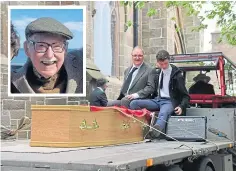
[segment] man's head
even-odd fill
[[[15,29],[14,25],[11,23],[11,59],[13,59],[16,55],[17,57],[20,46],[20,38],[16,30]]]
[[[166,69],[170,66],[169,65],[170,56],[168,52],[164,50],[162,50],[158,52],[156,56],[157,64],[158,67],[165,70]]]
[[[108,86],[109,85],[107,85],[109,81],[107,79],[103,78],[101,78],[97,79],[97,80],[96,84],[97,82],[97,87],[99,87],[103,89],[105,91]]]
[[[195,78],[194,76],[193,81],[197,82],[200,81],[207,83],[209,83],[210,79],[210,77],[205,75],[206,74],[199,73],[201,74],[198,74]]]
[[[25,30],[26,41],[24,43],[24,47],[26,55],[30,58],[34,67],[41,76],[48,78],[56,74],[60,69],[62,67],[67,50],[68,44],[67,40],[74,38],[72,32],[65,26],[61,23],[54,19],[50,18],[39,18],[28,25]]]
[[[132,54],[132,60],[134,65],[138,67],[139,66],[143,63],[144,59],[144,54],[143,50],[139,47],[138,46],[136,47],[132,50],[131,56]]]

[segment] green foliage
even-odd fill
[[[128,20],[130,21],[127,21],[126,25],[127,27],[131,27],[133,25],[132,21]]]
[[[153,8],[150,8],[148,12],[147,11],[147,16],[151,17],[152,16],[157,14],[157,10]]]
[[[199,31],[207,28],[209,24],[204,24],[203,22],[207,19],[215,19],[217,23],[221,30],[221,36],[219,40],[220,43],[224,40],[230,44],[231,45],[236,46],[236,12],[235,7],[236,1],[208,1],[210,2],[204,1],[166,1],[164,5],[168,8],[178,7],[183,8],[188,16],[197,16],[200,20],[200,25],[193,28],[192,32],[193,31],[199,32]],[[146,4],[150,2],[147,1],[120,1],[121,4],[126,6],[130,6],[135,5],[135,8],[140,10],[144,8]],[[147,16],[151,17],[157,14],[157,9],[153,8],[149,8],[147,12]],[[204,14],[200,14],[200,12],[203,8],[203,5],[209,3],[212,5],[212,8],[204,11]],[[127,25],[132,26],[132,23]],[[178,27],[177,29],[175,30],[180,31]],[[177,20],[174,18],[172,18],[172,20]]]

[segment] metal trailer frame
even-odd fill
[[[2,154],[1,167],[3,171],[73,171],[75,170],[80,171],[107,171],[130,170],[142,171],[146,169],[147,159],[153,159],[153,165],[163,164],[168,165],[177,164],[183,162],[186,158],[191,160],[203,156],[218,156],[218,150],[223,151],[233,147],[234,146],[236,122],[236,109],[205,109],[191,108],[187,110],[187,115],[201,116],[203,115],[208,117],[208,125],[213,127],[227,134],[231,141],[216,136],[208,132],[208,139],[212,141],[207,143],[199,142],[177,142],[164,140],[146,143],[145,142],[141,142],[134,144],[128,144],[116,146],[85,148],[58,148],[30,147],[28,141],[8,141],[2,142]],[[229,156],[224,157],[224,160],[231,157]]]
[[[228,97],[226,93],[225,72],[225,59],[231,65],[232,69],[236,70],[236,65],[228,58],[221,52],[212,52],[208,53],[200,53],[186,54],[182,54],[170,55],[170,62],[172,63],[176,63],[197,62],[207,62],[205,61],[211,62],[215,62],[215,65],[209,66],[187,66],[179,67],[183,72],[185,79],[186,77],[186,72],[191,71],[212,70],[219,71],[219,77],[221,94],[217,95],[208,95],[202,94],[192,95],[190,94],[191,98],[190,103],[193,104],[212,104],[213,109],[214,108],[218,108],[220,104],[232,104],[236,105],[235,100],[236,102],[236,97],[229,96]]]

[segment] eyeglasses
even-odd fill
[[[34,45],[34,50],[39,53],[44,53],[49,49],[47,48],[51,47],[54,53],[61,53],[65,50],[66,44],[66,42],[62,43],[57,43],[49,44],[45,42],[35,42],[31,40],[27,40]]]
[[[142,58],[144,56],[142,55],[132,55],[132,57],[137,58]]]

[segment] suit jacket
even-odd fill
[[[105,92],[98,88],[95,88],[90,95],[89,100],[91,106],[107,106],[107,101],[108,103],[107,97],[105,93]]]
[[[66,57],[63,65],[64,65],[67,75],[67,81],[66,92],[64,93],[83,93],[83,50],[79,50],[77,56],[76,56],[72,54],[68,53]],[[28,71],[28,69],[32,63],[29,59],[23,67],[16,71],[11,72],[11,80],[12,86],[10,86],[15,88],[11,90],[12,92],[13,93],[30,93],[34,94],[35,92],[34,91],[29,84],[26,75]]]
[[[150,66],[145,63],[144,62],[140,68],[139,68],[138,72],[131,85],[128,93],[131,94],[138,93],[139,97],[139,98],[144,99],[142,98],[147,98],[151,97],[151,93],[152,93],[155,86],[153,82],[148,80],[148,75],[151,73],[152,69]],[[122,93],[122,90],[127,77],[128,77],[129,71],[131,70],[132,66],[128,68],[127,68],[124,73],[124,80],[123,85],[122,85],[120,94],[117,100],[121,100],[124,96]]]

